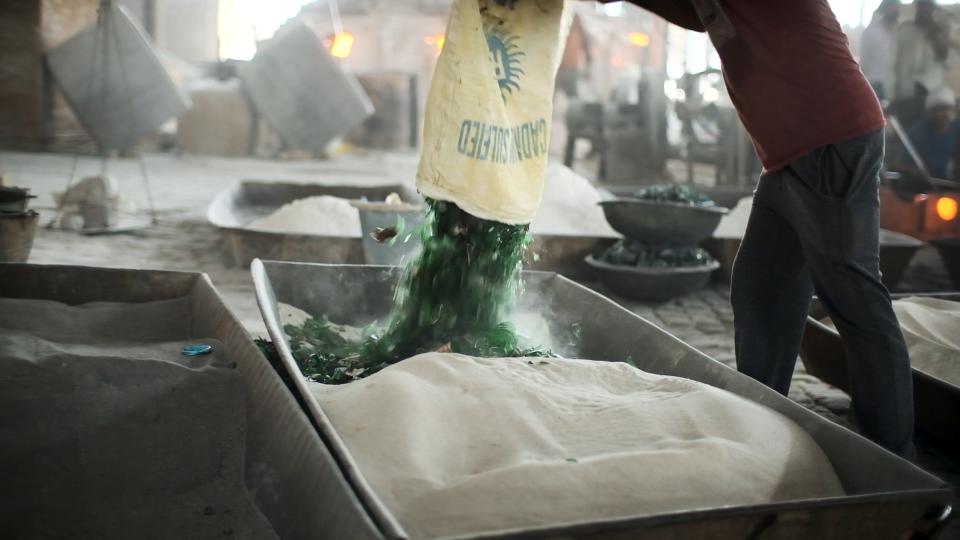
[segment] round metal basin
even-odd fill
[[[600,202],[609,224],[618,232],[629,238],[651,243],[697,244],[704,239],[710,237],[718,225],[722,216],[729,211],[725,208],[713,206],[705,207],[676,203],[647,201],[639,199],[615,199]]]
[[[688,294],[703,288],[709,280],[712,272],[719,268],[719,262],[714,261],[707,265],[695,267],[651,268],[609,264],[590,255],[585,259],[587,264],[592,267],[603,284],[618,294],[630,298],[649,301],[663,301]]]

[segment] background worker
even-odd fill
[[[860,48],[860,63],[862,71],[880,99],[884,100],[889,99],[887,86],[891,85],[896,54],[896,31],[901,5],[900,0],[883,0],[875,12],[871,21],[865,29],[861,37]]]
[[[944,85],[945,64],[950,49],[947,25],[941,19],[940,11],[933,0],[915,0],[915,18],[911,21],[905,21],[896,28],[896,52],[889,98],[893,99],[889,111],[898,117],[904,126],[912,126],[924,116],[924,105],[928,92]]]
[[[926,114],[923,119],[912,126],[908,131],[908,137],[923,161],[929,175],[935,178],[957,180],[960,174],[957,168],[958,149],[960,149],[960,122],[956,117],[956,99],[954,93],[948,88],[942,87],[929,93],[925,103]],[[906,162],[909,158],[900,160]]]
[[[751,216],[734,266],[731,290],[738,369],[783,394],[788,392],[811,297],[815,290],[828,310],[844,342],[851,381],[853,405],[862,433],[894,452],[911,456],[914,419],[911,372],[906,346],[887,291],[879,279],[878,176],[882,161],[884,116],[874,92],[849,51],[847,40],[826,0],[630,0],[635,4],[685,28],[707,32],[720,57],[729,94],[764,166],[755,194]]]

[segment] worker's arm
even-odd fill
[[[705,29],[690,0],[627,0],[631,3],[656,14],[671,23],[684,28],[704,33]],[[613,0],[599,0],[603,3],[607,3]]]

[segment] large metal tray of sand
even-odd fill
[[[632,358],[640,368],[651,373],[684,377],[725,389],[781,413],[801,427],[820,445],[835,469],[847,495],[833,498],[782,501],[769,504],[696,509],[601,521],[551,524],[540,528],[490,532],[476,535],[483,538],[682,538],[687,539],[728,538],[864,538],[893,539],[906,537],[915,531],[922,538],[943,521],[952,493],[943,482],[849,431],[830,422],[747,377],[715,361],[656,326],[590,290],[554,273],[527,272],[524,277],[526,289],[518,308],[550,314],[549,325],[561,330],[579,322],[582,329],[580,344],[566,355],[599,360]],[[321,434],[350,482],[349,494],[364,501],[363,509],[355,509],[376,524],[376,529],[360,531],[353,537],[404,538],[406,533],[367,482],[358,465],[310,389],[292,357],[282,329],[278,303],[285,303],[344,324],[363,325],[387,315],[398,270],[390,267],[306,264],[255,261],[251,269],[261,312],[294,385]],[[335,516],[325,503],[316,505],[318,515]],[[557,496],[592,497],[587,494],[564,493]]]
[[[350,236],[335,236],[262,230],[250,227],[251,223],[270,214],[288,203],[304,198],[325,195],[351,200],[383,201],[390,193],[398,193],[404,201],[422,201],[413,187],[396,182],[385,183],[365,175],[358,175],[348,184],[296,183],[245,180],[217,194],[207,209],[207,220],[221,230],[226,258],[233,266],[246,267],[255,258],[292,261],[333,263],[363,263],[365,259],[360,235]]]
[[[0,425],[4,425],[0,461],[4,466],[4,489],[0,489],[0,528],[8,538],[66,537],[101,538],[357,538],[373,526],[344,475],[292,393],[258,349],[204,274],[196,273],[0,263],[0,302],[56,302],[58,307],[44,320],[9,317],[0,331],[0,340],[8,350],[12,341],[42,337],[60,349],[49,357],[32,348],[15,358],[0,356],[3,364],[20,366],[0,377]],[[232,364],[213,369],[211,365],[185,376],[189,363],[173,370],[181,384],[165,386],[159,393],[138,395],[129,384],[112,386],[102,369],[107,361],[98,351],[113,352],[156,341],[172,341],[172,356],[179,357],[180,345],[203,339],[218,343],[212,355]],[[58,395],[27,393],[29,374],[40,371],[53,380],[66,367],[65,352],[79,350],[91,367],[69,381]],[[93,395],[103,413],[95,428],[81,425],[82,404],[59,417],[44,406],[71,400],[70,396],[91,385],[103,387],[105,392]],[[88,318],[67,329],[60,325],[67,311],[106,306],[114,310],[112,324],[95,324]],[[228,403],[214,401],[214,391],[223,396],[216,372],[228,370]],[[244,426],[238,437],[226,437],[216,417]],[[219,484],[218,496],[203,500],[191,497],[210,483]],[[165,441],[160,425],[191,436]],[[171,423],[166,420],[171,410],[185,411],[187,421]],[[137,318],[146,311],[162,315],[172,309],[176,317]],[[161,389],[151,377],[138,378],[147,388]],[[91,454],[71,452],[76,446],[101,449]],[[91,327],[98,335],[78,334],[78,326]],[[110,407],[111,400],[129,403],[125,408]],[[118,433],[115,424],[134,426]],[[144,360],[142,370],[156,368]],[[66,424],[70,427],[58,432],[54,426]],[[131,508],[146,509],[141,513],[125,512]],[[122,341],[107,346],[108,337]],[[129,418],[147,418],[132,425]],[[25,331],[26,325],[34,325],[36,332]],[[207,440],[221,444],[204,447]],[[109,437],[113,444],[100,444]]]
[[[415,202],[423,201],[412,185],[395,181],[384,183],[382,171],[375,172],[368,166],[356,171],[341,170],[342,181],[338,184],[328,183],[303,183],[245,180],[217,194],[207,209],[207,220],[222,231],[225,255],[229,264],[246,267],[255,258],[274,260],[341,264],[346,263],[361,264],[365,262],[361,237],[342,237],[259,230],[249,227],[252,222],[295,200],[320,195],[328,195],[348,199],[366,198],[370,201],[383,201],[390,192],[398,192],[404,201]],[[602,211],[594,206],[601,196],[586,180],[560,164],[550,163],[547,172],[544,199],[540,212],[530,228],[535,240],[529,250],[528,268],[558,272],[575,279],[593,277],[592,269],[583,261],[586,256],[600,252],[615,242],[619,235],[605,223]]]
[[[960,387],[918,368],[915,358],[912,369],[916,424],[918,428],[960,448]],[[800,350],[801,359],[810,374],[844,391],[849,393],[849,381],[845,350],[839,334],[833,326],[826,324],[828,313],[822,303],[815,299],[810,306]],[[915,297],[937,298],[960,302],[960,293],[918,293],[893,295],[894,300]]]
[[[629,238],[651,243],[696,244],[713,233],[727,209],[719,206],[698,206],[680,203],[650,201],[631,198],[623,198],[600,202],[609,224],[618,232]]]
[[[930,242],[937,250],[941,258],[954,285],[954,287],[960,289],[960,237],[946,237],[933,239]]]
[[[879,262],[882,282],[890,290],[896,289],[915,254],[924,245],[922,241],[898,232],[880,229],[880,258]],[[729,281],[732,275],[733,264],[742,238],[727,238],[709,237],[700,244],[715,258],[721,263],[718,275],[723,281]]]

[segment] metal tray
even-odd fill
[[[226,260],[236,266],[248,266],[254,258],[302,262],[363,264],[365,260],[361,237],[351,238],[258,231],[245,227],[254,220],[267,215],[283,205],[297,199],[317,195],[328,195],[350,199],[366,198],[372,201],[382,201],[390,192],[398,192],[405,201],[418,202],[423,200],[412,186],[400,183],[374,185],[370,182],[375,172],[361,172],[352,174],[349,185],[336,185],[245,180],[217,194],[208,208],[207,220],[222,231]],[[591,268],[584,263],[584,257],[601,251],[615,242],[617,238],[586,236],[541,234],[537,233],[529,252],[539,254],[537,260],[529,260],[529,266],[533,269],[555,271],[576,279],[586,279],[594,276]]]
[[[922,241],[898,232],[881,229],[879,234],[880,242],[880,260],[881,280],[886,287],[891,290],[896,288],[917,251],[925,245]],[[705,240],[700,244],[722,264],[717,275],[724,281],[730,281],[734,260],[740,245],[741,239],[737,238],[720,238],[712,237]]]
[[[953,445],[960,447],[960,388],[943,380],[914,369],[913,378],[916,426]],[[819,321],[828,316],[825,308],[817,299],[811,304],[801,345],[800,355],[808,373],[849,393],[849,382],[844,347],[838,332]],[[960,302],[960,293],[921,293],[892,295],[897,299],[912,296],[935,297]]]
[[[950,276],[955,288],[960,289],[960,237],[945,237],[930,240],[930,242],[937,250]]]
[[[207,209],[207,219],[213,225],[221,229],[227,261],[238,267],[248,266],[257,257],[281,260],[337,263],[364,263],[364,258],[361,237],[340,237],[292,233],[269,232],[250,229],[246,225],[259,218],[268,215],[285,204],[306,197],[327,195],[348,199],[367,199],[371,201],[382,201],[392,192],[399,193],[404,201],[418,201],[422,200],[412,187],[398,183],[372,183],[369,176],[360,175],[349,185],[337,185],[312,183],[271,182],[245,180],[217,194]]]
[[[753,380],[713,360],[654,325],[600,295],[554,273],[532,272],[525,273],[526,290],[518,309],[551,313],[554,336],[576,322],[582,326],[582,339],[578,350],[560,351],[567,355],[602,360],[621,360],[632,356],[641,368],[654,373],[686,377],[732,391],[778,411],[796,422],[818,442],[833,464],[846,491],[845,497],[680,512],[622,519],[551,526],[525,530],[495,531],[476,536],[480,538],[627,538],[739,539],[860,538],[882,539],[931,538],[946,519],[952,494],[945,483],[855,434],[828,421]],[[278,319],[277,302],[283,302],[345,324],[365,324],[388,313],[397,270],[391,267],[306,264],[254,261],[251,268],[262,316],[294,384],[322,436],[350,481],[351,494],[364,501],[364,507],[385,538],[405,538],[404,531],[372,490],[316,400],[312,396],[291,354]]]
[[[191,332],[183,337],[185,341],[198,337],[215,338],[230,349],[230,358],[236,362],[247,396],[246,484],[257,506],[270,522],[279,537],[287,539],[348,538],[377,538],[380,534],[365,512],[331,453],[318,436],[315,427],[281,379],[287,373],[275,371],[259,351],[242,325],[228,309],[206,275],[198,273],[19,264],[0,264],[0,297],[46,299],[73,305],[96,301],[127,302],[133,303],[189,297]],[[246,538],[244,531],[235,532]]]

